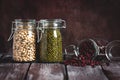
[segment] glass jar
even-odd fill
[[[65,50],[65,54],[66,52],[67,56],[72,56],[70,54],[72,53],[69,53],[69,49],[73,50],[70,52],[74,52],[73,53],[77,58],[78,59],[82,61],[84,61],[88,63],[89,62],[90,64],[91,60],[92,60],[92,61],[97,59],[98,60],[107,60],[107,58],[105,54],[105,50],[106,46],[108,43],[108,41],[101,39],[94,39],[88,38],[90,39],[84,39],[79,42],[78,45],[74,46],[76,45],[72,45],[71,47],[71,45],[66,47]]]
[[[85,40],[81,40],[78,44],[77,46],[73,45],[70,45],[65,48],[65,64],[73,64],[73,62],[77,64],[78,65],[82,65],[80,66],[87,65],[93,65],[91,66],[98,65],[104,63],[108,64],[109,62],[114,61],[116,61],[114,62],[120,61],[120,40],[115,40],[111,42],[106,41],[108,40],[100,39],[83,39]]]
[[[61,62],[63,61],[62,46],[62,36],[60,30],[62,28],[66,28],[66,24],[64,20],[60,19],[43,19],[39,21],[38,24],[39,30],[41,30],[40,45],[40,61],[45,62]]]
[[[94,39],[89,38],[91,39],[87,39],[81,40],[77,47],[77,50],[80,55],[85,56],[83,57],[89,60],[91,60],[103,62],[108,62],[108,58],[106,57],[106,53],[105,52],[106,46],[108,43],[108,41],[103,39],[93,38]]]
[[[120,53],[119,55],[120,51],[120,40],[116,40],[109,42],[107,40],[101,39],[83,39],[85,40],[81,40],[79,44],[77,46],[73,45],[72,46],[70,45],[66,47],[65,52],[67,55],[68,56],[72,55],[71,54],[69,51],[69,50],[73,50],[71,51],[73,55],[76,55],[76,57],[80,55],[82,55],[88,58],[93,60],[106,61],[120,61]]]
[[[85,55],[89,57],[91,59],[95,59],[97,56],[104,56],[105,52],[106,45],[108,44],[108,41],[103,39],[83,39],[85,40],[81,40],[77,47],[77,51],[78,51],[80,55]],[[103,58],[104,57],[102,57],[102,58]]]
[[[76,46],[74,45],[70,45],[66,47],[65,46],[65,51],[64,58],[65,60],[69,60],[75,57],[78,57],[79,54],[77,53]]]
[[[35,27],[36,23],[35,20],[30,19],[26,20],[22,19],[14,19],[16,20],[12,22],[12,32],[8,40],[8,41],[12,39],[13,37],[13,60],[16,61],[22,62],[26,61],[24,62],[28,61],[26,62],[30,61],[34,61],[36,57],[36,25]]]
[[[111,42],[107,45],[105,52],[106,52],[106,57],[107,55],[108,60],[113,61],[120,61],[120,40],[115,40]]]

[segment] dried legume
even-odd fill
[[[35,46],[35,32],[31,30],[23,29],[19,29],[21,30],[16,30],[14,34],[13,43],[13,59],[16,61],[21,61],[19,62],[24,61],[31,61],[35,60],[35,55],[36,51]]]
[[[41,61],[42,61],[45,62],[43,61],[48,62],[61,62],[63,60],[62,51],[62,39],[61,34],[59,29],[45,29],[43,35],[42,33],[42,37],[40,47],[40,57]]]

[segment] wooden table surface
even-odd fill
[[[120,80],[120,62],[109,63],[111,64],[108,66],[95,66],[94,68],[90,66],[80,67],[67,65],[66,67],[64,64],[56,63],[35,63],[37,62],[31,63],[19,63],[13,62],[9,56],[6,57],[6,56],[0,54],[0,80]]]

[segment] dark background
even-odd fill
[[[99,38],[104,39],[109,41],[116,40],[120,40],[120,26],[119,28],[120,22],[120,0],[0,0],[0,52],[8,52],[12,47],[12,41],[8,42],[7,41],[8,38],[11,32],[11,22],[15,19],[35,19],[37,20],[49,18],[48,19],[60,18],[66,20],[67,26],[67,28],[62,31],[63,37],[63,47],[67,46],[70,44],[76,44],[81,40],[87,38]]]

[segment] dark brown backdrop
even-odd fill
[[[113,40],[120,39],[120,26],[119,28],[120,22],[120,0],[0,0],[0,52],[4,52],[4,51],[8,52],[8,51],[11,46],[12,42],[11,40],[8,44],[7,40],[11,32],[11,21],[12,21],[17,18],[26,19],[34,19],[39,20],[45,18],[61,18],[65,20],[66,20],[67,26],[66,30],[62,31],[63,37],[63,45],[64,47],[70,44],[77,44],[81,39],[90,38],[100,38],[105,39],[110,41]]]

